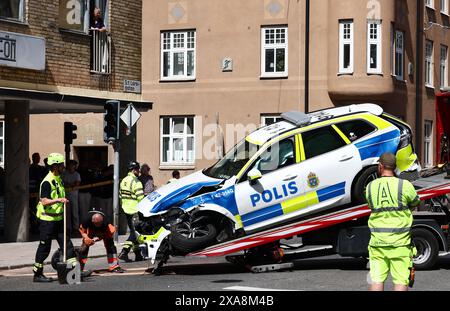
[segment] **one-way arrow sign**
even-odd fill
[[[132,104],[129,104],[127,108],[121,115],[121,117],[120,117],[127,126],[128,128],[132,128],[137,121],[138,121],[141,116],[141,114],[136,110]]]

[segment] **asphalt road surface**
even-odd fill
[[[310,291],[366,291],[368,287],[367,279],[368,269],[367,263],[364,259],[344,258],[337,256],[329,256],[319,258],[298,260],[294,262],[294,267],[289,270],[263,273],[252,273],[241,267],[229,263],[223,258],[171,258],[164,267],[162,275],[156,276],[145,271],[149,266],[148,262],[125,263],[121,266],[127,271],[122,274],[107,273],[104,269],[107,265],[106,258],[91,259],[86,267],[95,271],[90,278],[86,278],[80,285],[61,285],[57,282],[46,284],[32,282],[32,272],[30,267],[12,270],[6,270],[0,271],[0,291],[29,291],[33,290],[55,291],[87,291],[91,290],[110,291],[210,291],[255,291],[264,290],[268,291],[283,290]],[[450,291],[450,256],[440,258],[438,266],[433,271],[416,271],[416,282],[412,291]],[[44,268],[45,275],[56,277],[56,273],[49,265]],[[388,279],[386,290],[392,289],[391,281]]]

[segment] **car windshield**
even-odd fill
[[[228,179],[238,174],[239,172],[249,160],[258,150],[259,146],[250,143],[244,139],[235,146],[220,160],[215,164],[209,168],[204,170],[203,173],[208,176],[215,178],[224,179]]]

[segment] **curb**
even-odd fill
[[[0,267],[0,272],[2,271],[18,269],[27,267],[31,267],[35,264],[33,263],[29,263],[31,264],[22,264],[6,266]],[[106,253],[105,255],[96,255],[90,256],[87,258],[99,258],[106,257]],[[50,259],[49,261],[44,261],[44,265],[50,265],[51,263]]]

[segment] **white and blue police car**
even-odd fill
[[[227,240],[316,215],[321,212],[338,209],[351,203],[356,204],[364,202],[364,187],[376,177],[378,158],[385,152],[391,152],[397,155],[397,174],[409,180],[419,177],[420,166],[413,148],[411,128],[401,120],[384,112],[380,106],[373,104],[360,104],[323,110],[306,114],[298,112],[283,113],[281,121],[261,128],[250,134],[229,151],[224,157],[211,167],[184,177],[177,181],[163,186],[152,193],[139,203],[138,207],[142,221],[138,227],[139,233],[154,234],[162,227],[171,231],[171,244],[179,254],[185,254]]]

